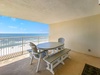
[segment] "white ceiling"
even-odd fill
[[[93,15],[100,14],[100,5],[98,5],[98,0],[0,0],[0,15],[10,16],[12,17],[24,19],[34,21],[45,23],[49,24],[58,22],[65,21],[78,18],[89,16]]]

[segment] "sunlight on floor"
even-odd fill
[[[15,62],[26,58],[29,57],[29,54],[25,54],[25,55],[18,56],[7,60],[1,61],[0,62],[0,67],[10,64]]]

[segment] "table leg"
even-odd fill
[[[48,57],[48,51],[44,51],[46,52],[46,56]]]
[[[41,59],[41,53],[38,60],[38,62],[36,72],[40,71],[39,70]]]

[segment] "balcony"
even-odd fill
[[[29,42],[34,42],[36,44],[44,42],[47,42],[48,40],[48,36],[39,36],[35,37],[14,37],[4,38],[0,38],[0,62],[1,60],[0,65],[0,75],[53,75],[47,70],[46,69],[46,64],[43,60],[41,63],[40,70],[37,74],[36,72],[37,62],[39,61],[35,60],[33,61],[33,65],[30,65],[30,61],[29,54],[27,52],[28,49],[30,49],[29,44]],[[100,59],[98,58],[87,55],[86,55],[72,51],[71,50],[70,57],[71,55],[71,60],[67,59],[64,61],[65,63],[64,67],[62,64],[61,64],[54,69],[55,73],[55,75],[67,75],[65,74],[72,75],[81,75],[82,71],[83,71],[84,65],[85,63],[94,64],[96,66],[100,67],[99,63],[100,61]],[[81,60],[80,58],[81,56]]]

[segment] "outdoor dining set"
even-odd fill
[[[38,59],[38,62],[36,72],[40,71],[39,70],[39,68],[41,61],[42,58],[46,63],[47,65],[47,68],[46,69],[50,71],[53,75],[55,74],[53,69],[58,65],[60,64],[60,63],[64,65],[64,60],[67,58],[69,58],[69,55],[70,49],[65,48],[64,45],[65,39],[63,38],[59,38],[57,42],[49,42],[41,43],[37,45],[33,44],[35,43],[30,42],[30,44],[29,44],[31,48],[31,50],[28,50],[30,54],[31,62],[32,65],[33,59]]]

